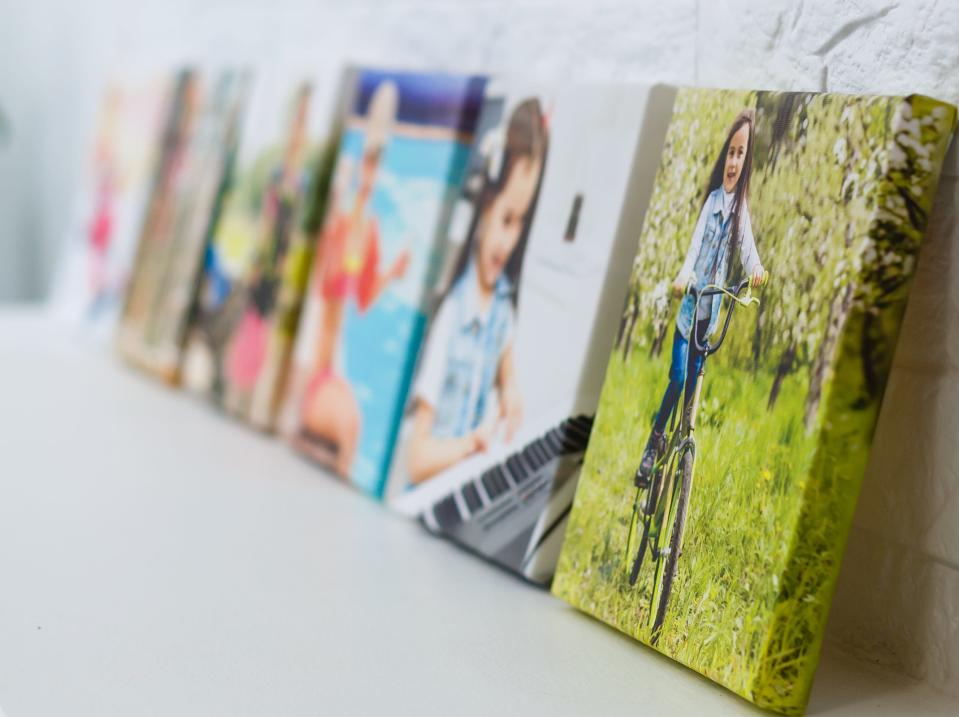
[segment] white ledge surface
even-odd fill
[[[79,345],[64,330],[35,311],[0,310],[0,702],[9,717],[49,716],[390,714],[566,714],[757,715],[762,713],[730,693],[539,591],[422,532],[316,470],[280,443],[223,417],[195,397],[172,391],[122,365],[108,351]],[[918,683],[881,673],[826,648],[808,712],[816,715],[956,715],[959,703]]]

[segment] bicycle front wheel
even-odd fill
[[[636,525],[638,521],[639,509],[639,497],[642,489],[637,488],[634,497],[631,516],[629,524],[623,560],[623,564],[627,566],[631,564],[632,552],[631,554],[633,536],[636,531]]]
[[[674,494],[666,524],[668,533],[660,543],[669,547],[660,556],[657,565],[656,580],[650,607],[653,618],[651,629],[651,643],[655,645],[659,638],[667,607],[681,549],[693,477],[694,456],[692,451],[687,450],[680,461],[680,479],[676,487],[678,495]]]
[[[629,583],[631,587],[636,584],[641,567],[647,550],[649,530],[649,519],[644,514],[641,520],[642,524],[642,534],[641,539],[637,553],[632,565],[631,571],[629,577]]]

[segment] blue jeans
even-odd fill
[[[654,431],[663,433],[668,419],[685,387],[686,402],[692,398],[694,383],[706,357],[694,348],[690,349],[690,342],[676,329],[674,331],[672,353],[668,384],[653,425]],[[709,320],[697,320],[694,328],[702,344],[708,329]]]

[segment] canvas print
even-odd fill
[[[955,123],[955,108],[924,97],[882,97],[689,89],[679,93],[635,261],[553,588],[556,595],[766,708],[786,713],[803,712],[818,657],[822,634],[916,259],[945,151]]]
[[[148,69],[130,69],[115,77],[105,88],[87,174],[78,192],[75,213],[66,241],[63,260],[53,290],[53,304],[56,314],[84,335],[103,342],[113,333],[125,293],[141,222],[149,193],[155,156],[159,149],[161,124],[169,99],[171,77]]]
[[[297,341],[283,426],[297,448],[372,496],[381,496],[426,319],[428,289],[435,281],[444,245],[441,234],[466,166],[484,84],[482,77],[404,73],[364,70],[358,74],[355,98],[344,130]]]
[[[420,517],[428,528],[534,582],[547,583],[553,572],[618,321],[616,314],[625,297],[628,273],[670,111],[672,90],[622,85],[539,86],[516,82],[488,86],[457,218],[451,224],[446,271],[415,378],[391,475],[389,503],[400,512]],[[647,113],[658,114],[658,121],[645,123]]]
[[[335,148],[335,129],[330,126],[330,112],[317,106],[315,85],[300,74],[279,67],[260,74],[253,89],[229,191],[205,255],[204,276],[194,312],[184,356],[184,383],[191,389],[211,397],[215,403],[265,429],[272,428],[305,287],[305,281],[327,193]]]
[[[172,108],[169,114],[149,205],[142,227],[131,282],[118,331],[118,348],[125,358],[170,382],[178,381],[182,350],[201,275],[203,254],[211,229],[215,225],[220,203],[230,172],[249,80],[247,73],[230,71],[222,72],[208,86],[195,71],[187,70],[178,77]]]

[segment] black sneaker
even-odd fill
[[[648,487],[654,466],[663,446],[663,433],[653,430],[650,436],[641,459],[640,465],[636,473],[634,482],[638,488],[644,489]]]

